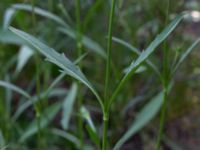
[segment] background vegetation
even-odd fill
[[[200,146],[200,118],[200,98],[200,67],[199,63],[200,55],[198,43],[200,36],[200,2],[196,0],[133,0],[117,0],[113,12],[113,25],[111,26],[112,17],[109,18],[113,1],[93,0],[23,0],[1,0],[0,5],[0,67],[0,149],[23,150],[36,149],[40,150],[81,149],[107,149],[138,150],[150,150],[159,149],[159,137],[161,141],[161,149],[184,150],[198,150]],[[84,86],[85,80],[74,67],[77,65],[99,93],[105,106],[122,78],[128,71],[128,66],[138,61],[138,56],[142,51],[146,52],[147,48],[157,35],[163,31],[171,22],[175,29],[163,43],[153,49],[153,54],[141,63],[116,97],[110,108],[107,134],[103,135],[105,128],[105,112],[98,103],[98,96],[93,94],[92,88]],[[188,13],[176,27],[174,18],[186,11]],[[74,73],[64,72],[62,61]],[[35,39],[14,28],[19,29],[37,38]],[[107,72],[108,78],[108,86],[105,86],[105,78]],[[152,69],[148,62],[155,64],[156,69]],[[109,24],[113,32],[108,32]],[[110,47],[110,57],[107,56]],[[105,141],[102,147],[102,137]],[[53,52],[50,47],[59,53]],[[46,56],[49,61],[44,61]],[[159,37],[156,42],[163,37]]]

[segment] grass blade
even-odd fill
[[[20,94],[29,99],[32,97],[27,93],[27,92],[20,88],[10,83],[4,81],[0,81],[0,86],[11,89],[12,90]]]
[[[78,138],[71,134],[59,129],[54,128],[54,129],[51,130],[51,134],[52,133],[65,139],[71,142],[79,149],[80,147],[80,142]]]
[[[82,106],[81,109],[81,115],[87,122],[86,128],[92,141],[96,144],[96,145],[100,150],[100,139],[97,132],[94,124],[91,117],[89,112],[86,107]]]
[[[0,30],[0,42],[7,44],[11,44],[22,45],[26,45],[27,44],[25,40],[17,38],[19,37],[13,33],[9,30]]]
[[[63,26],[68,27],[69,27],[69,25],[65,23],[65,21],[56,15],[55,15],[52,13],[46,10],[36,7],[33,8],[31,5],[27,4],[15,4],[11,6],[12,7],[8,9],[19,10],[27,11],[31,13],[34,12],[36,14],[46,18],[50,19]],[[7,25],[9,25],[8,23]]]
[[[52,105],[47,108],[41,116],[40,121],[40,127],[41,129],[47,126],[50,122],[55,116],[57,114],[61,107],[61,103],[56,103]],[[28,138],[38,132],[37,120],[35,120],[37,119],[33,120],[29,126],[22,135],[19,140],[21,143],[25,142]]]
[[[112,39],[113,41],[122,45],[130,50],[134,53],[138,55],[142,54],[141,53],[140,50],[136,48],[129,43],[121,39],[114,37]],[[158,69],[150,60],[146,60],[146,63],[154,70],[156,74],[160,77],[161,75]]]
[[[11,8],[10,8],[8,9],[7,9],[4,15],[3,25],[3,29],[6,30],[9,26],[11,22],[15,12],[16,11]]]
[[[102,108],[104,107],[101,99],[99,95],[92,85],[87,79],[78,67],[75,65],[63,54],[62,55],[46,45],[41,42],[34,37],[22,31],[18,30],[14,28],[10,28],[10,30],[21,38],[28,42],[28,43],[36,49],[45,56],[46,56],[48,60],[61,68],[70,76],[78,80],[87,86],[94,94],[97,98]]]
[[[177,16],[163,31],[155,38],[147,48],[147,49],[142,52],[139,57],[135,62],[130,65],[130,70],[128,74],[127,72],[127,77],[131,72],[135,72],[133,71],[138,67],[153,53],[157,46],[163,42],[176,27],[184,17],[185,15],[186,14],[181,14]]]
[[[200,38],[198,38],[188,49],[184,52],[178,61],[173,69],[172,74],[173,75],[182,63],[192,51],[200,42]]]
[[[50,12],[37,7],[34,7],[34,10],[33,9],[31,5],[25,4],[14,4],[9,10],[13,9],[16,10],[22,10],[27,11],[31,13],[34,11],[34,13],[36,13],[38,15],[45,17],[54,21],[64,27],[64,28],[61,29],[62,32],[66,34],[70,37],[74,39],[76,39],[76,32],[67,24],[59,17],[58,16],[53,14]],[[104,58],[106,57],[106,54],[103,48],[97,43],[88,37],[87,36],[83,36],[83,44],[88,48],[98,54]],[[7,28],[11,24],[8,24],[12,21],[9,21],[9,23],[4,23],[8,26],[4,28]],[[12,15],[14,14],[13,12]]]
[[[88,124],[95,133],[96,131],[96,129],[91,118],[89,111],[83,106],[81,108],[81,116],[86,120]]]
[[[17,110],[14,114],[12,118],[12,120],[16,121],[24,111],[30,107],[32,105],[40,101],[45,99],[47,97],[49,98],[57,96],[58,97],[60,97],[65,96],[68,91],[65,89],[54,89],[54,91],[53,89],[49,95],[48,96],[47,92],[41,92],[41,93],[38,97],[38,95],[31,97],[31,99],[28,99],[25,103],[21,104]]]
[[[138,55],[140,55],[141,51],[140,53],[139,49],[137,49],[137,48],[133,46],[129,43],[121,39],[116,37],[112,37],[112,40],[117,43],[127,48],[129,49],[127,50],[130,50],[134,53]]]
[[[82,42],[84,46],[85,46],[90,50],[96,53],[101,56],[101,57],[106,58],[106,54],[105,51],[99,44],[88,37],[83,35],[82,38]],[[76,32],[74,31],[70,28],[59,28],[59,31],[62,32],[62,33],[67,35],[73,39],[76,39]]]
[[[77,88],[78,90],[77,84],[74,83],[72,86],[63,103],[62,110],[62,117],[61,124],[63,128],[63,129],[67,130],[68,128],[69,123],[72,112],[73,106],[76,98],[77,92]]]
[[[143,109],[139,112],[135,120],[128,130],[116,144],[114,148],[114,150],[119,150],[122,145],[132,136],[145,126],[147,124],[155,117],[162,105],[163,101],[163,91],[157,95],[149,102],[145,105]]]
[[[21,72],[21,71],[26,64],[27,62],[31,57],[32,55],[33,57],[33,53],[34,54],[32,49],[30,47],[23,45],[20,49],[18,55],[17,65],[16,70],[17,73]]]
[[[6,145],[4,137],[2,131],[0,129],[0,149],[4,147]]]

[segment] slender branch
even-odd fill
[[[112,44],[112,40],[113,24],[114,16],[115,6],[116,0],[112,0],[110,15],[109,20],[108,38],[107,51],[106,69],[105,84],[105,97],[104,102],[105,108],[103,113],[103,125],[104,123],[103,132],[102,149],[102,150],[106,150],[107,148],[107,134],[109,118],[109,111],[106,111],[105,109],[107,109],[107,104],[109,103],[110,99],[108,98],[109,96],[109,89],[110,81],[109,83],[110,78],[111,68],[111,56]]]
[[[108,38],[107,51],[107,55],[106,70],[105,85],[105,101],[108,101],[107,97],[108,99],[109,87],[110,81],[109,83],[110,78],[111,62],[111,58],[112,44],[112,40],[113,24],[114,16],[115,6],[116,0],[112,0],[112,4],[110,14],[109,23]]]
[[[160,126],[157,140],[157,149],[155,150],[160,150],[161,146],[162,137],[163,137],[164,124],[166,116],[167,106],[168,87],[168,86],[170,82],[170,78],[169,74],[170,76],[169,69],[169,49],[167,48],[167,44],[165,41],[163,48],[164,46],[164,57],[163,68],[163,72],[162,85],[164,89],[164,98],[163,96],[164,103],[162,107],[161,114],[160,122]],[[166,25],[168,20],[169,14],[169,8],[170,4],[169,0],[167,0],[166,9],[166,18],[165,25]]]

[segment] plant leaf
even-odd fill
[[[56,97],[54,96],[60,97],[65,96],[68,91],[66,90],[68,89],[60,89],[57,88],[53,90],[48,94],[48,91],[44,92],[40,92],[42,93],[38,96],[38,95],[33,96],[24,103],[19,106],[14,114],[12,118],[12,120],[16,121],[24,111],[30,107],[32,105],[39,101],[44,100],[44,98],[49,97],[49,98],[52,97]]]
[[[55,116],[57,114],[61,107],[61,103],[59,102],[60,103],[56,103],[50,106],[44,111],[39,120],[40,128],[42,129],[47,126],[50,122]],[[19,140],[21,143],[25,142],[28,138],[38,132],[39,128],[38,130],[37,120],[35,120],[37,119],[33,120],[29,126],[24,132],[20,138]]]
[[[7,44],[12,44],[21,45],[25,45],[28,44],[24,41],[26,40],[20,39],[19,39],[17,35],[16,35],[12,32],[9,30],[0,30],[0,42]]]
[[[83,35],[82,37],[82,41],[83,45],[87,47],[89,49],[93,51],[98,54],[104,58],[106,58],[106,54],[105,51],[99,44],[88,37]],[[67,35],[73,39],[76,39],[76,32],[74,31],[70,28],[59,28],[59,31]]]
[[[162,105],[163,101],[163,95],[164,95],[163,91],[157,95],[149,102],[145,105],[143,109],[139,112],[135,120],[126,132],[119,140],[116,144],[114,148],[114,150],[119,150],[119,149],[127,140],[141,129],[146,125],[155,117]]]
[[[6,144],[5,141],[2,131],[0,129],[0,148],[3,148],[5,145]]]
[[[141,53],[140,51],[129,43],[123,40],[116,37],[113,37],[112,39],[113,41],[122,45],[130,50],[134,53],[138,55],[142,54]],[[156,72],[159,77],[161,76],[159,71],[157,67],[149,60],[146,60],[146,62],[155,72],[155,74]]]
[[[24,96],[29,99],[32,97],[27,93],[27,92],[20,88],[10,83],[0,80],[0,86],[11,89],[12,90]]]
[[[188,49],[184,52],[178,61],[173,69],[172,74],[174,74],[178,68],[187,57],[192,51],[200,42],[200,36]]]
[[[21,10],[27,11],[32,13],[34,10],[34,13],[43,17],[45,17],[52,20],[61,25],[67,27],[69,27],[69,25],[64,22],[66,21],[64,21],[59,17],[50,12],[37,7],[34,7],[34,9],[31,5],[27,4],[15,4],[10,7],[12,8],[8,8],[11,10],[12,9],[14,10],[12,11]],[[6,24],[5,22],[3,23],[7,25],[7,26],[11,25],[9,23],[11,23],[11,19],[8,24],[7,22]],[[13,12],[12,15],[14,14]]]
[[[99,149],[100,146],[100,139],[97,132],[94,124],[91,117],[89,111],[85,108],[87,107],[82,106],[81,109],[81,115],[87,122],[86,128],[92,141],[96,144]]]
[[[17,65],[16,70],[17,73],[21,72],[21,71],[26,64],[29,59],[30,59],[33,54],[34,54],[32,49],[30,47],[23,45],[20,49],[18,55]]]
[[[179,15],[157,36],[146,49],[140,55],[136,61],[133,61],[129,67],[128,71],[122,79],[117,86],[117,87],[113,93],[111,99],[106,107],[107,107],[107,109],[111,106],[120,90],[121,90],[125,83],[137,70],[140,65],[154,52],[156,48],[161,42],[167,38],[170,33],[171,33],[184,17],[185,15],[185,13],[183,13]]]
[[[11,11],[12,9],[15,10],[22,10],[30,12],[34,11],[36,14],[47,18],[52,20],[56,22],[65,28],[61,28],[61,32],[65,33],[66,34],[70,37],[74,39],[76,39],[76,32],[67,24],[59,17],[58,16],[53,14],[50,12],[37,7],[34,7],[34,10],[33,7],[31,5],[25,4],[15,4],[10,8],[7,10]],[[106,58],[106,54],[103,48],[97,43],[88,37],[87,36],[83,36],[82,41],[85,46],[91,50],[98,54],[104,58]],[[6,28],[10,25],[11,19],[10,19],[9,23],[4,23],[8,26],[4,28]],[[14,14],[13,12],[12,15]],[[12,18],[14,17],[9,17]]]
[[[67,130],[68,128],[69,123],[73,108],[74,103],[76,98],[77,92],[77,90],[78,88],[76,83],[74,83],[71,88],[65,99],[63,103],[62,110],[62,117],[61,124],[63,128],[63,129]]]
[[[123,46],[127,48],[136,54],[140,55],[141,51],[140,53],[139,49],[137,49],[137,48],[133,46],[129,43],[121,39],[116,37],[112,37],[112,40],[117,43],[122,45]]]
[[[63,54],[62,55],[57,52],[53,49],[44,44],[38,40],[34,37],[22,31],[18,30],[14,28],[10,28],[10,30],[21,38],[28,42],[28,43],[36,49],[45,56],[46,56],[49,61],[55,64],[64,70],[64,72],[65,72],[72,77],[78,80],[87,86],[94,94],[97,98],[102,108],[104,107],[101,99],[99,95],[95,89],[92,85],[87,79],[78,67],[75,65]]]
[[[80,144],[81,146],[80,141],[78,138],[71,134],[66,132],[67,131],[65,131],[58,129],[55,128],[51,130],[52,133],[66,139],[67,140],[68,140],[74,144],[79,150],[80,148]]]
[[[83,106],[81,108],[81,116],[86,120],[88,124],[95,133],[96,131],[96,129],[91,118],[89,111]]]
[[[130,65],[130,69],[126,76],[127,76],[131,73],[135,71],[136,71],[137,68],[151,55],[159,44],[161,44],[161,42],[163,42],[176,27],[184,17],[186,15],[184,14],[180,14],[158,35],[157,36],[151,43],[147,48],[147,49],[143,51],[135,62]]]
[[[12,20],[13,16],[15,12],[16,11],[11,8],[8,8],[5,12],[4,16],[3,25],[3,29],[6,30],[9,26]]]

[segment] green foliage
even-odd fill
[[[146,104],[142,109],[137,115],[134,121],[127,131],[126,132],[120,139],[116,144],[114,148],[114,150],[116,150],[120,148],[128,139],[145,126],[151,119],[155,117],[156,113],[157,114],[163,103],[163,91],[162,91]]]
[[[194,36],[182,26],[171,36],[172,33],[183,19],[187,25],[187,18],[192,16],[190,12],[180,13],[182,2],[176,3],[167,0],[160,4],[159,0],[147,1],[121,1],[112,0],[104,2],[100,0],[92,1],[69,0],[56,2],[48,0],[48,3],[41,1],[34,1],[16,4],[11,0],[0,7],[3,19],[2,26],[0,30],[0,55],[2,67],[0,74],[0,149],[47,149],[51,150],[63,148],[87,150],[100,149],[105,150],[112,149],[117,150],[122,148],[133,137],[138,133],[142,143],[141,145],[145,145],[146,135],[150,137],[150,142],[157,146],[157,150],[162,147],[161,140],[170,147],[176,149],[180,147],[163,133],[170,99],[179,98],[176,102],[180,102],[187,93],[182,91],[183,95],[176,96],[178,89],[168,90],[173,82],[176,86],[177,78],[182,77],[183,73],[177,71],[189,55],[198,45],[200,41],[199,34],[195,41],[185,51],[184,49],[193,40],[187,40]],[[194,75],[191,67],[193,63],[191,58],[186,65],[184,75],[189,74]],[[158,125],[156,117],[161,109],[160,124],[160,129],[156,130]],[[140,130],[146,127],[149,130],[153,130],[154,136]],[[192,103],[197,96],[190,97]],[[172,2],[173,6],[165,7]],[[43,55],[47,61],[42,61]],[[191,84],[184,84],[190,88]],[[198,59],[198,55],[192,57]],[[155,136],[158,140],[156,145]],[[124,111],[128,106],[129,110]],[[172,22],[167,25],[167,21]]]

